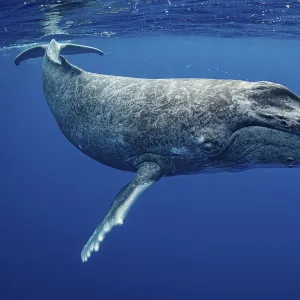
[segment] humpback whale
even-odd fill
[[[61,43],[51,40],[50,44],[37,46],[24,51],[15,58],[16,65],[29,58],[43,57],[42,72],[43,91],[49,107],[62,133],[72,144],[86,155],[103,164],[121,170],[135,172],[134,179],[121,189],[81,252],[82,262],[87,261],[93,251],[97,251],[106,234],[116,225],[121,225],[133,204],[142,193],[162,177],[198,173],[243,171],[251,168],[280,167],[290,167],[300,165],[300,98],[287,88],[279,84],[265,81],[253,82],[233,80],[200,79],[190,78],[152,79],[111,76],[87,72],[71,64],[63,55],[90,53],[103,55],[103,52],[95,48],[75,44]]]

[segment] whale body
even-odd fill
[[[15,58],[16,65],[29,58],[43,57],[43,87],[45,98],[54,117],[64,136],[77,148],[88,156],[101,163],[120,170],[135,172],[135,178],[118,193],[109,209],[81,252],[82,261],[87,261],[93,251],[97,251],[106,234],[113,227],[122,223],[132,205],[141,193],[162,177],[188,174],[227,171],[234,172],[260,167],[287,167],[298,166],[300,162],[300,98],[283,85],[270,82],[250,82],[238,80],[225,80],[185,78],[181,79],[151,79],[111,76],[87,72],[69,63],[63,55],[90,53],[104,55],[102,51],[95,48],[73,44],[62,44],[53,40],[47,45],[42,45],[26,50]]]

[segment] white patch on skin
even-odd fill
[[[182,147],[172,147],[170,150],[170,151],[172,154],[181,155],[188,154],[189,151],[188,150],[186,147],[180,146]]]
[[[197,138],[197,142],[202,143],[205,141],[205,137],[202,135],[201,135]]]

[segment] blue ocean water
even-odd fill
[[[130,212],[123,225],[109,233],[98,252],[85,265],[81,262],[80,251],[120,188],[130,181],[134,175],[106,167],[87,157],[72,146],[62,135],[44,99],[41,82],[41,59],[28,60],[18,67],[13,64],[14,57],[22,50],[36,43],[49,42],[51,38],[97,47],[105,52],[105,56],[83,55],[68,57],[71,62],[88,71],[113,75],[155,78],[186,77],[256,80],[266,80],[281,83],[299,95],[299,55],[300,43],[297,36],[300,4],[295,1],[284,2],[224,1],[156,2],[60,1],[27,1],[27,5],[15,0],[0,3],[1,19],[1,31],[0,74],[1,100],[0,134],[1,138],[0,199],[0,300],[32,299],[78,299],[89,298],[109,300],[122,299],[141,299],[270,300],[300,300],[300,224],[299,169],[258,169],[245,172],[182,176],[162,179],[141,196]],[[256,12],[255,21],[249,17]],[[144,13],[144,31],[141,24]]]

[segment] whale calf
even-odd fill
[[[42,73],[44,95],[52,114],[65,137],[77,148],[88,156],[101,163],[116,169],[135,172],[133,180],[119,191],[107,212],[81,252],[82,262],[87,261],[93,251],[97,251],[106,234],[115,226],[122,224],[130,208],[137,199],[139,195],[162,177],[189,174],[228,171],[240,171],[260,167],[290,167],[300,165],[300,98],[284,86],[270,82],[250,82],[238,80],[194,79],[151,79],[111,76],[87,72],[69,63],[63,55],[90,53],[104,55],[102,51],[95,48],[73,44],[59,43],[52,39],[49,44],[37,46],[24,51],[15,58],[16,65],[29,58],[43,57]]]

